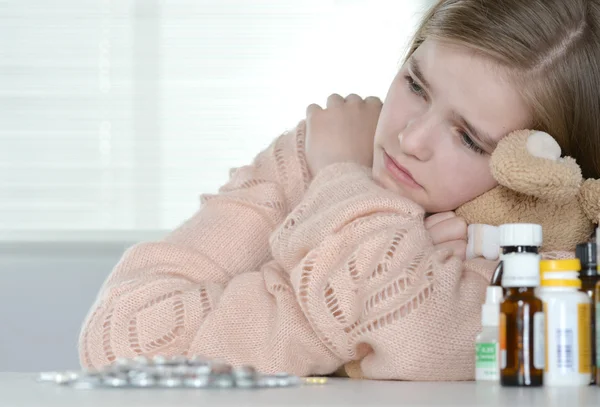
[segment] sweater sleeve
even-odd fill
[[[255,270],[271,258],[269,236],[301,199],[310,181],[304,155],[305,123],[301,121],[296,128],[282,135],[256,157],[252,164],[231,171],[229,182],[213,195],[203,195],[201,209],[161,241],[140,243],[127,250],[105,282],[83,324],[79,339],[80,362],[85,366],[98,366],[111,363],[116,357],[131,357],[141,354],[164,353],[185,353],[202,319],[211,307],[211,300],[218,297],[229,280],[240,273]]]
[[[380,187],[371,179],[369,170],[350,164],[336,164],[325,169],[317,176],[302,202],[289,216],[272,238],[273,256],[287,271],[301,311],[316,336],[345,367],[349,375],[378,379],[421,380],[468,380],[474,378],[474,340],[480,328],[480,309],[496,263],[481,258],[464,263],[447,251],[436,251],[424,226],[424,211],[414,203]]]
[[[480,309],[495,263],[480,258],[464,264],[446,251],[435,251],[423,223],[424,211],[412,202],[377,186],[370,177],[368,170],[352,164],[335,164],[321,171],[313,181],[301,202],[271,236],[273,259],[255,272],[243,273],[232,279],[206,314],[189,348],[192,353],[221,359],[233,365],[251,364],[263,372],[285,371],[300,375],[331,374],[344,365],[350,376],[380,379],[431,380],[451,380],[472,379],[474,375],[474,339],[480,327]]]

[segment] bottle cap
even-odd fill
[[[486,298],[485,302],[482,306],[482,326],[498,326],[499,324],[500,302],[502,301],[503,293],[502,287],[498,286],[488,286],[486,290]]]
[[[544,260],[540,261],[540,270],[542,273],[551,272],[549,273],[558,272],[578,272],[581,268],[581,263],[579,259],[558,259],[554,260]]]
[[[503,264],[502,279],[502,287],[535,287],[539,286],[540,280],[540,262],[541,256],[536,253],[514,253],[504,254],[500,257]]]
[[[598,275],[597,270],[597,249],[596,244],[591,242],[583,243],[577,245],[576,250],[576,255],[581,263],[581,269],[580,276],[594,276]]]
[[[543,286],[556,286],[554,287],[562,286],[558,283],[550,283],[547,281],[563,281],[567,280],[574,281],[581,281],[579,280],[581,265],[579,259],[558,259],[554,260],[544,260],[540,261],[540,275]]]
[[[517,246],[529,246],[540,247],[542,244],[542,229],[541,225],[524,223],[516,223],[512,224],[504,224],[499,226],[500,238],[500,247]]]
[[[580,289],[582,285],[581,280],[577,278],[573,279],[541,279],[541,287],[558,287],[569,288]]]

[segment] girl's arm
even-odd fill
[[[107,293],[98,317],[92,315],[89,330],[96,338],[87,348],[86,364],[99,365],[107,362],[106,355],[130,357],[140,353],[195,354],[222,359],[234,365],[250,364],[265,372],[286,371],[301,375],[332,373],[342,365],[354,362],[354,369],[347,369],[350,374],[372,378],[419,380],[452,380],[471,379],[474,373],[473,350],[475,336],[479,328],[480,308],[493,268],[486,264],[465,268],[460,259],[435,251],[424,226],[422,209],[413,203],[379,187],[371,180],[368,171],[354,164],[336,164],[320,171],[303,199],[270,238],[274,259],[256,271],[238,274],[225,285],[212,282],[193,272],[198,256],[174,251],[172,264],[162,258],[149,263],[143,280],[122,281]]]
[[[197,213],[161,241],[137,244],[125,253],[103,286],[83,326],[80,338],[80,358],[85,365],[110,363],[117,354],[130,355],[158,348],[178,338],[178,347],[185,348],[185,340],[177,334],[186,329],[188,336],[199,327],[193,314],[207,307],[201,298],[204,292],[225,284],[237,274],[256,269],[270,258],[269,236],[301,199],[310,181],[304,155],[305,123],[301,121],[295,129],[282,135],[255,158],[253,164],[232,171],[229,182],[220,189],[218,194],[202,196],[202,206]],[[139,337],[148,334],[150,324],[158,327],[171,316],[177,315],[175,324],[164,330],[163,335],[151,338],[131,337],[124,343],[110,343],[116,339],[107,339],[118,320],[134,311],[142,314],[137,318],[123,323],[139,328]],[[132,291],[145,291],[143,299],[132,300]],[[154,306],[160,308],[159,314],[148,316]],[[183,319],[179,318],[184,310],[189,315]],[[186,304],[188,296],[191,302]]]
[[[166,247],[175,246],[188,249],[203,255],[213,266],[222,271],[224,281],[241,272],[256,268],[270,258],[270,252],[268,238],[273,231],[299,202],[306,190],[310,181],[304,153],[305,131],[305,122],[301,121],[293,131],[286,132],[278,138],[264,151],[257,156],[252,164],[232,170],[229,182],[219,189],[218,195],[202,195],[202,205],[196,214],[167,236],[164,242],[158,244]]]
[[[478,258],[464,263],[448,251],[436,251],[424,226],[424,211],[414,203],[378,186],[371,180],[369,171],[352,164],[333,164],[318,175],[302,201],[272,238],[274,258],[287,270],[303,316],[321,343],[344,364],[351,361],[346,370],[350,375],[379,379],[430,380],[466,380],[474,378],[474,340],[480,328],[480,309],[496,263]]]

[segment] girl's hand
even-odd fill
[[[354,162],[371,168],[373,159],[373,149],[375,130],[382,106],[381,100],[376,97],[368,97],[364,99],[355,94],[351,94],[344,98],[337,94],[331,94],[327,100],[327,104],[325,110],[315,103],[307,107],[306,132],[306,157],[308,166],[313,176],[326,166],[338,162]]]
[[[458,257],[464,261],[466,257],[467,241],[468,237],[467,232],[467,224],[465,220],[457,216],[453,211],[437,213],[429,216],[425,219],[425,227],[429,232],[436,249],[450,249],[453,253],[453,255]]]

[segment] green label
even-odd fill
[[[482,365],[495,365],[497,362],[497,343],[476,343],[476,366],[479,367]]]

